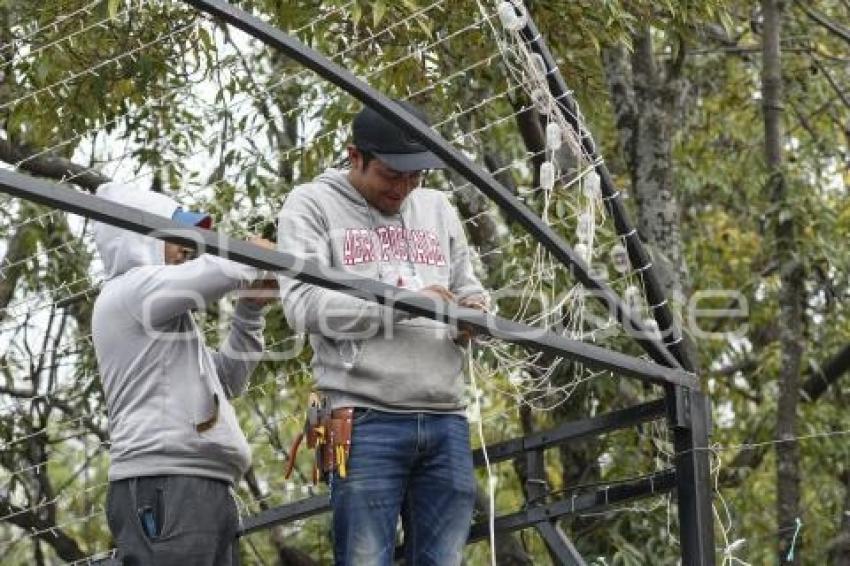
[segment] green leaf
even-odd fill
[[[377,27],[385,16],[387,9],[386,3],[382,0],[378,0],[373,7],[373,26]]]
[[[213,43],[208,30],[206,28],[200,27],[198,31],[199,38],[203,44],[206,51],[210,52],[213,51]]]
[[[109,18],[115,18],[117,14],[119,5],[122,0],[108,0],[107,8],[108,12]]]
[[[427,18],[423,17],[417,17],[416,20],[417,23],[422,30],[429,38],[433,38],[433,32],[431,20]]]
[[[362,9],[359,3],[355,3],[352,9],[351,18],[354,26],[357,26],[362,18]]]

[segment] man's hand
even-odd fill
[[[440,300],[450,303],[455,302],[455,295],[445,287],[438,285],[431,285],[421,289],[419,292],[433,299]]]
[[[486,298],[480,295],[472,295],[462,299],[458,302],[458,306],[478,310],[483,312],[487,310],[487,303]]]
[[[260,236],[255,236],[248,237],[248,242],[254,245],[270,250],[275,250],[276,248],[275,244],[269,240]]]
[[[487,308],[487,302],[485,297],[478,295],[474,295],[463,298],[458,302],[458,306],[486,312]],[[458,332],[455,338],[455,343],[461,346],[465,346],[469,344],[477,333],[474,328],[462,323],[458,323]]]
[[[264,271],[259,278],[253,282],[250,286],[243,290],[240,300],[261,307],[262,307],[279,298],[277,278],[272,274]],[[276,248],[274,243],[260,236],[253,236],[248,239],[250,243],[269,250],[275,250]]]

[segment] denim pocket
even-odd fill
[[[352,422],[353,425],[360,424],[369,420],[375,416],[376,410],[369,408],[355,408],[354,416]]]

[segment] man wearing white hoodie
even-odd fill
[[[251,464],[249,447],[228,399],[242,393],[263,349],[263,298],[242,297],[237,301],[232,326],[219,351],[209,349],[190,311],[208,306],[232,291],[260,285],[260,273],[254,268],[206,254],[192,260],[184,247],[97,222],[94,229],[97,247],[106,271],[106,280],[95,303],[92,324],[94,346],[107,403],[111,460],[106,515],[122,564],[146,566],[229,566],[238,563],[236,537],[239,516],[230,490]],[[174,200],[164,195],[112,182],[99,188],[98,196],[187,224],[210,228],[210,216],[183,211]],[[252,242],[268,248],[273,245],[259,237]]]
[[[366,300],[289,279],[281,279],[281,292],[286,318],[294,328],[309,333],[314,355],[312,364],[318,389],[325,395],[332,409],[354,408],[350,452],[347,466],[330,475],[335,562],[341,566],[392,565],[397,521],[402,516],[406,564],[450,566],[460,564],[471,521],[475,487],[464,399],[464,353],[447,326],[423,317],[413,317]],[[354,118],[349,170],[329,169],[312,182],[295,188],[286,200],[279,217],[279,247],[319,265],[347,271],[430,296],[434,299],[482,309],[486,295],[473,270],[460,218],[443,193],[419,187],[424,170],[441,168],[445,165],[415,139],[367,107]],[[427,116],[415,106],[404,103],[405,108],[427,124]]]

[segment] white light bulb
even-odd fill
[[[581,258],[584,263],[589,263],[590,257],[590,248],[584,243],[578,243],[574,248],[577,255]]]
[[[613,246],[610,253],[612,263],[615,270],[619,273],[627,273],[630,269],[630,264],[627,251],[624,246],[618,243]]]
[[[658,324],[656,320],[652,318],[647,318],[643,321],[648,337],[652,339],[659,340],[661,339],[661,335]]]
[[[517,31],[521,29],[526,25],[527,19],[527,15],[524,9],[521,9],[521,14],[517,14],[517,8],[509,1],[503,1],[498,8],[499,17],[504,27],[510,31]]]
[[[556,151],[561,147],[563,139],[561,126],[555,122],[551,122],[546,127],[545,136],[547,149],[551,151]]]
[[[578,216],[578,220],[576,228],[576,235],[579,241],[585,242],[589,241],[594,231],[594,225],[592,216],[587,213],[583,213]]]
[[[594,170],[586,176],[583,186],[583,192],[588,199],[595,199],[599,197],[601,192],[600,187],[601,184],[599,175]]]
[[[540,186],[546,191],[550,191],[553,189],[555,181],[555,167],[553,163],[549,161],[546,161],[540,165]]]
[[[642,303],[641,292],[636,286],[631,285],[624,290],[624,301],[628,308],[632,312],[636,312],[641,309]]]
[[[532,56],[532,64],[535,70],[539,75],[544,76],[549,73],[545,61],[540,54],[534,53]]]

